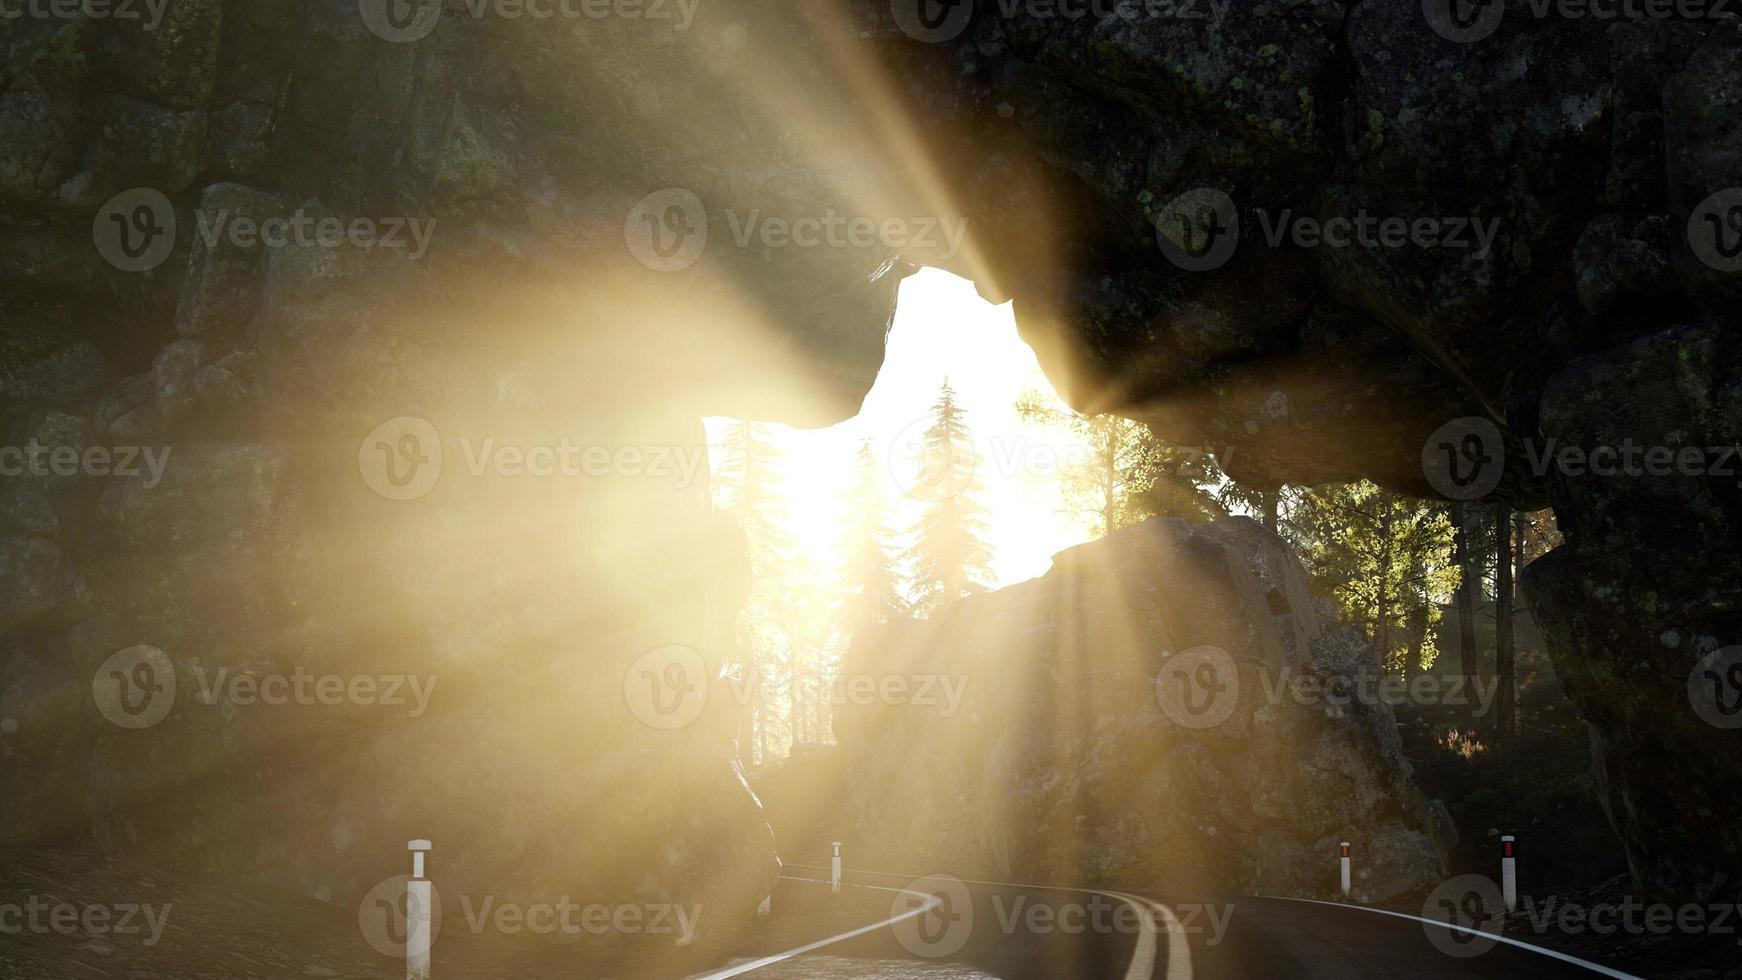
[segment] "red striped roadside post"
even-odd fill
[[[412,877],[407,881],[406,926],[406,962],[407,980],[430,980],[430,957],[432,942],[431,883],[425,876],[425,853],[432,849],[431,841],[419,839],[408,842],[408,850],[412,851],[413,863]]]
[[[1350,896],[1351,886],[1351,870],[1350,843],[1346,841],[1340,843],[1340,874],[1341,894],[1346,899]]]
[[[832,844],[833,850],[831,869],[831,884],[833,892],[840,893],[842,886],[842,876],[841,843],[837,841]]]
[[[1515,839],[1513,835],[1505,835],[1501,837],[1502,853],[1502,882],[1504,903],[1508,912],[1516,912],[1518,904],[1515,859]]]

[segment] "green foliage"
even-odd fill
[[[1066,512],[1091,519],[1093,533],[1101,536],[1160,515],[1195,521],[1213,520],[1227,515],[1211,490],[1222,477],[1207,454],[1163,444],[1145,424],[1113,415],[1085,416],[1031,389],[1019,398],[1015,407],[1019,418],[1033,426],[1053,426],[1069,430],[1088,451],[1083,459],[1065,462],[1061,474],[1061,491]]]
[[[1365,630],[1386,666],[1406,674],[1433,663],[1438,655],[1433,629],[1458,582],[1458,573],[1451,563],[1453,528],[1444,505],[1401,496],[1366,482],[1313,489],[1296,495],[1285,518],[1288,531],[1321,588],[1334,599],[1342,620]]]

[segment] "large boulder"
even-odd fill
[[[1159,518],[1062,553],[1042,578],[945,606],[930,620],[900,622],[855,645],[844,670],[843,695],[860,679],[901,678],[911,697],[843,698],[835,723],[856,818],[854,850],[887,867],[999,874],[1007,880],[1143,884],[1180,893],[1331,897],[1336,889],[1336,857],[1342,840],[1358,849],[1353,891],[1364,901],[1381,901],[1429,887],[1441,877],[1454,832],[1443,808],[1417,791],[1388,706],[1372,696],[1381,671],[1369,647],[1308,593],[1304,569],[1280,539],[1246,518],[1209,524]]]

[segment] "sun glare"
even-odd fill
[[[868,444],[875,457],[897,552],[904,548],[931,495],[915,485],[915,458],[941,384],[947,380],[955,392],[978,455],[974,473],[980,486],[974,495],[987,510],[987,539],[993,550],[991,587],[1001,587],[1045,573],[1054,553],[1090,538],[1089,524],[1064,510],[1058,489],[1058,467],[1084,457],[1088,450],[1066,428],[1028,424],[1018,418],[1015,406],[1024,391],[1037,391],[1046,399],[1057,400],[1031,349],[1019,339],[1010,305],[994,306],[981,299],[970,282],[945,272],[926,268],[903,283],[882,369],[857,416],[825,429],[803,430],[772,424],[765,428],[781,455],[778,485],[781,523],[792,539],[798,560],[811,566],[815,579],[827,579],[836,563],[839,534],[860,446]],[[730,418],[707,419],[711,461],[716,472],[721,466],[721,438]]]

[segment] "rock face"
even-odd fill
[[[1260,486],[1365,477],[1420,496],[1448,494],[1422,467],[1433,433],[1460,416],[1494,425],[1483,496],[1529,506],[1552,502],[1568,545],[1526,576],[1526,592],[1552,626],[1556,663],[1592,724],[1596,766],[1641,887],[1686,898],[1734,898],[1742,887],[1742,838],[1724,817],[1742,796],[1735,734],[1704,719],[1686,683],[1705,658],[1742,640],[1733,582],[1738,483],[1709,469],[1742,442],[1727,359],[1738,327],[1742,22],[1714,17],[1574,18],[1523,0],[1485,5],[1467,30],[1444,16],[1450,5],[1367,0],[1283,0],[1191,15],[1064,17],[1053,6],[980,4],[936,31],[888,29],[914,93],[976,227],[980,267],[956,266],[996,299],[1014,298],[1019,327],[1074,404],[1144,418],[1174,442],[1214,447],[1231,476]],[[1483,229],[1490,243],[1369,238],[1341,245],[1296,233],[1304,216],[1329,231],[1337,219]],[[1198,265],[1174,262],[1156,234],[1204,217],[1205,190],[1227,195],[1216,226],[1235,247]],[[1697,446],[1693,464],[1618,474],[1559,464],[1554,454],[1622,451],[1628,444],[1676,454]]]
[[[1486,419],[1504,453],[1487,497],[1554,504],[1569,544],[1528,578],[1555,636],[1558,665],[1593,724],[1611,813],[1646,886],[1704,899],[1742,888],[1734,734],[1700,722],[1680,685],[1705,655],[1742,639],[1731,544],[1742,491],[1717,475],[1613,477],[1538,463],[1550,437],[1588,454],[1627,437],[1675,448],[1738,442],[1731,348],[1737,325],[1742,23],[1724,19],[1568,18],[1508,0],[1466,33],[1398,0],[1282,0],[1246,5],[1133,5],[1073,18],[1053,4],[957,3],[934,25],[909,0],[767,3],[572,5],[596,12],[557,21],[510,15],[514,4],[400,4],[376,0],[178,0],[155,22],[52,13],[9,21],[0,41],[0,405],[8,446],[173,449],[163,477],[7,476],[0,491],[3,702],[0,766],[67,777],[5,804],[17,834],[93,833],[309,882],[248,818],[261,808],[306,831],[282,773],[262,773],[259,786],[215,785],[177,760],[221,768],[293,745],[319,759],[390,734],[379,717],[304,722],[246,711],[224,740],[201,730],[110,731],[83,692],[115,651],[152,643],[177,665],[441,667],[450,691],[571,662],[600,666],[582,703],[607,704],[637,646],[683,641],[717,664],[731,597],[690,586],[728,582],[701,492],[613,474],[569,494],[520,477],[450,479],[419,501],[388,501],[358,479],[359,449],[383,421],[411,415],[434,423],[463,470],[464,448],[554,439],[697,447],[707,413],[823,424],[850,415],[874,378],[899,276],[917,263],[948,267],[1014,308],[1045,369],[1076,406],[1142,417],[1175,442],[1213,447],[1230,475],[1257,486],[1367,477],[1408,492],[1442,492],[1422,470],[1423,443],[1450,419]],[[1407,225],[1405,241],[1324,245],[1299,219],[1352,231],[1363,218]],[[86,716],[71,741],[25,731],[75,702]],[[608,723],[595,754],[630,759],[645,733]],[[319,788],[372,784],[373,775],[310,763]],[[167,797],[190,810],[154,829],[139,815]],[[728,766],[703,781],[747,802]],[[649,601],[672,582],[689,589],[676,610]],[[274,245],[234,225],[279,219]],[[578,813],[620,812],[577,786]],[[222,812],[234,849],[201,839]],[[86,806],[50,828],[48,799]],[[627,568],[650,590],[624,594]]]
[[[902,678],[912,697],[846,700],[835,721],[858,834],[853,851],[884,867],[994,872],[1019,881],[1079,881],[1159,887],[1182,893],[1329,897],[1335,892],[1338,844],[1347,839],[1356,848],[1354,891],[1365,901],[1380,901],[1434,886],[1455,833],[1441,805],[1424,800],[1401,753],[1395,722],[1382,699],[1351,697],[1381,673],[1368,647],[1308,594],[1305,572],[1280,539],[1242,517],[1209,525],[1157,519],[1062,553],[1042,578],[950,604],[930,620],[899,623],[854,646],[845,678]],[[960,697],[925,697],[926,679]]]

